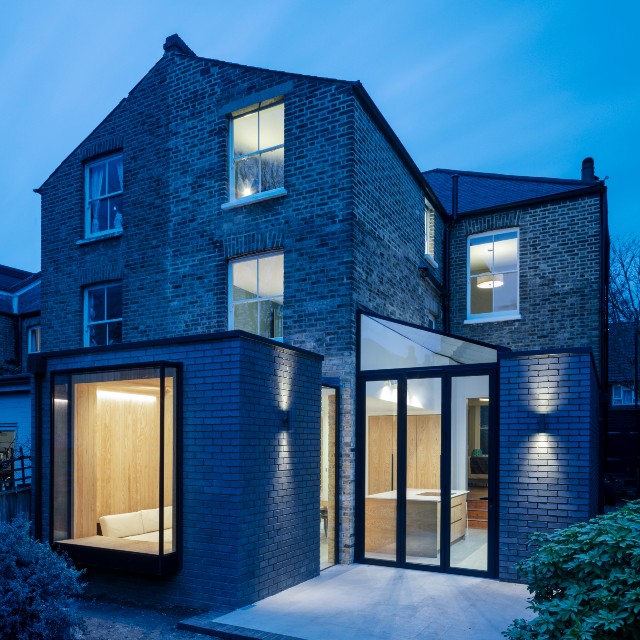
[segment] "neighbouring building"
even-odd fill
[[[528,534],[568,525],[597,513],[602,400],[606,386],[605,298],[608,248],[605,185],[593,175],[593,160],[584,160],[581,180],[560,180],[437,170],[421,173],[360,83],[284,73],[197,57],[178,36],[171,36],[158,63],[42,185],[42,354],[31,359],[35,405],[33,435],[37,450],[36,534],[91,568],[92,581],[129,593],[181,604],[241,606],[316,575],[326,565],[356,561],[513,579],[515,562],[525,556]]]
[[[30,378],[27,371],[27,356],[40,352],[40,274],[0,265],[0,460],[9,460],[22,451],[28,454],[30,450],[31,434],[31,411]],[[7,477],[13,478],[13,473],[6,469]],[[6,480],[4,472],[1,479]]]

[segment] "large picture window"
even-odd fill
[[[282,311],[283,307],[284,257],[282,253],[274,253],[235,260],[230,263],[229,322],[229,329],[239,329],[273,339],[283,340],[283,324]]]
[[[470,237],[468,241],[468,320],[497,319],[519,319],[518,309],[519,285],[518,281],[519,259],[518,229],[510,229],[505,231],[485,233]]]
[[[111,283],[88,288],[85,292],[85,346],[96,346],[122,343],[122,283]]]
[[[123,221],[123,167],[122,154],[117,154],[87,164],[85,176],[86,186],[86,203],[85,236],[89,237],[104,234],[122,229]]]
[[[112,552],[123,552],[156,558],[176,552],[176,368],[160,367],[54,376],[53,390],[53,488],[52,539],[69,550],[72,555],[85,557],[90,549]]]
[[[233,117],[230,124],[231,153],[230,168],[231,200],[243,198],[283,188],[284,184],[284,103],[255,106]]]

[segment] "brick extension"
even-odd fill
[[[132,600],[160,601],[193,607],[227,606],[233,608],[261,599],[319,574],[319,557],[317,552],[319,485],[317,481],[319,464],[321,358],[244,334],[230,334],[174,345],[147,345],[88,350],[70,355],[55,355],[49,358],[47,375],[43,381],[43,418],[48,424],[50,380],[56,371],[163,361],[182,363],[184,408],[182,417],[183,495],[183,541],[182,568],[176,575],[159,579],[108,574],[95,569],[90,572],[93,592],[107,591]],[[49,540],[50,437],[48,428],[43,432],[43,535]],[[288,431],[284,423],[285,409],[290,413]]]

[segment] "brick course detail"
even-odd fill
[[[499,363],[500,387],[499,530],[499,578],[511,580],[517,579],[515,564],[529,555],[528,541],[533,532],[548,532],[593,517],[597,510],[597,476],[598,412],[595,374],[591,353],[569,353],[547,355],[503,355]]]

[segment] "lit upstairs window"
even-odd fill
[[[230,157],[230,187],[231,201],[270,192],[284,188],[284,103],[280,103],[265,105],[263,103],[232,117],[230,125],[230,138],[231,142]]]
[[[468,292],[467,321],[519,319],[519,238],[517,228],[502,231],[479,234],[468,238],[468,276],[467,280]]]
[[[90,237],[102,235],[121,230],[123,225],[123,165],[122,154],[116,154],[87,164],[85,170],[86,209],[85,220],[85,236]]]

